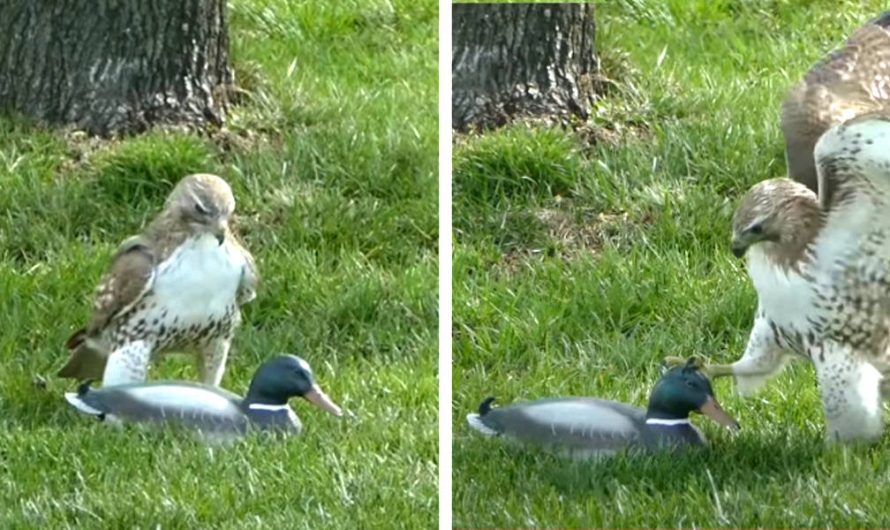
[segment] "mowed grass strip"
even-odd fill
[[[792,367],[752,400],[735,397],[731,381],[719,380],[714,387],[725,408],[743,424],[736,438],[701,416],[695,419],[711,442],[711,449],[687,454],[615,459],[604,463],[575,463],[482,438],[466,426],[465,417],[489,394],[503,402],[559,395],[599,396],[644,406],[664,356],[701,354],[717,362],[731,362],[743,353],[757,300],[742,263],[729,252],[730,218],[740,195],[756,181],[786,174],[778,110],[787,88],[853,30],[886,7],[877,2],[703,1],[608,1],[597,6],[597,38],[608,90],[589,123],[574,133],[525,123],[454,141],[454,386],[453,443],[454,525],[464,527],[887,527],[888,442],[869,448],[826,448],[823,443],[824,415],[812,368],[804,363]]]
[[[10,119],[0,120],[0,402],[0,528],[430,528],[437,519],[437,429],[436,400],[437,228],[436,51],[437,5],[433,2],[298,2],[254,0],[230,5],[231,55],[245,101],[231,111],[227,131],[210,137],[161,130],[121,141],[96,141]],[[64,340],[87,319],[93,290],[116,245],[156,214],[172,184],[190,172],[217,172],[232,184],[237,200],[237,227],[258,261],[263,279],[258,298],[244,310],[244,322],[237,335],[222,386],[243,394],[258,363],[278,352],[295,352],[310,361],[324,390],[354,416],[338,420],[296,399],[292,404],[305,424],[303,437],[277,442],[257,437],[227,449],[209,449],[180,432],[114,431],[72,410],[61,397],[74,386],[53,376],[65,357]],[[167,357],[150,373],[151,379],[198,378],[189,358]]]

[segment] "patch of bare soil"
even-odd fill
[[[641,224],[648,224],[649,218],[633,219],[625,212],[598,212],[590,208],[573,207],[572,202],[566,199],[560,199],[552,207],[538,208],[533,213],[534,217],[541,225],[545,231],[546,245],[535,248],[516,247],[505,252],[500,267],[506,274],[512,274],[546,257],[556,257],[566,261],[585,255],[597,256],[607,244],[619,245],[631,237],[633,231]]]

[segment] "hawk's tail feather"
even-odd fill
[[[73,351],[82,345],[86,341],[87,337],[86,328],[81,328],[71,335],[66,342],[66,348]]]

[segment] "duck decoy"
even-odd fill
[[[190,382],[177,381],[138,383],[91,388],[89,380],[80,385],[77,392],[65,393],[65,399],[78,410],[113,424],[131,423],[142,424],[173,424],[196,430],[212,438],[238,438],[251,429],[297,434],[302,431],[302,424],[287,402],[291,397],[300,396],[322,409],[336,416],[341,416],[341,409],[316,385],[310,365],[300,357],[285,354],[276,356],[262,364],[257,370],[244,398],[218,387]]]
[[[468,424],[477,431],[488,436],[500,436],[527,444],[553,450],[562,455],[577,458],[590,458],[610,455],[622,450],[633,448],[650,449],[704,445],[706,441],[702,433],[689,421],[690,412],[701,412],[722,425],[734,430],[739,430],[739,423],[725,412],[716,400],[709,380],[699,371],[693,358],[684,365],[672,368],[665,372],[656,384],[650,396],[647,411],[624,403],[588,397],[549,398],[492,408],[493,396],[484,400],[476,413],[467,415]]]

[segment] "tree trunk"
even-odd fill
[[[501,126],[516,116],[576,116],[586,119],[594,100],[593,78],[597,71],[594,41],[595,33],[594,6],[590,4],[454,4],[452,10],[452,111],[453,127],[461,131]]]
[[[0,110],[53,124],[72,124],[91,133],[105,136],[138,132],[158,123],[184,123],[192,125],[221,124],[226,110],[225,87],[231,83],[232,75],[228,63],[226,0],[0,0]]]

